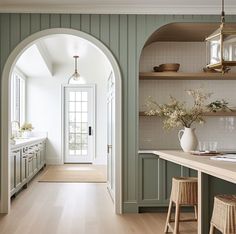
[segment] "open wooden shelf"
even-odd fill
[[[214,116],[212,117],[217,116],[221,117],[220,116],[224,117],[227,116],[225,117],[230,116],[228,117],[232,116],[236,116],[236,111],[228,112],[222,112],[218,111],[220,112],[207,112],[202,115],[205,116]],[[159,117],[158,115],[152,116],[146,115],[144,111],[140,111],[142,112],[139,112],[139,116],[152,117]]]
[[[192,73],[172,72],[140,72],[139,75],[139,79],[142,80],[236,80],[236,73],[229,73],[225,74],[219,73],[203,73],[205,72],[199,73]]]

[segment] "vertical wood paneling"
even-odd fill
[[[71,26],[71,19],[69,14],[63,14],[59,17],[61,17],[61,27],[64,28],[70,28]]]
[[[119,36],[119,40],[120,46],[119,44],[120,50],[120,65],[122,73],[122,85],[123,97],[122,101],[123,113],[123,137],[122,135],[123,141],[123,148],[122,155],[127,155],[127,148],[128,144],[127,133],[128,126],[127,125],[127,114],[128,106],[126,101],[128,98],[127,79],[128,75],[127,62],[128,64],[127,58],[128,60],[128,40],[127,42],[128,34],[128,24],[127,26],[128,19],[127,15],[120,15],[120,21],[119,25],[120,27],[119,32],[120,30]],[[127,157],[123,157],[123,174],[124,178],[128,178],[128,169],[127,165],[128,165],[127,161]],[[124,186],[123,184],[124,194],[124,200],[128,200],[127,196],[128,186],[127,180],[124,180]]]
[[[81,26],[81,16],[79,15],[71,15],[71,28],[75,29],[80,30]]]
[[[110,18],[110,44],[110,48],[113,52],[113,53],[118,61],[119,59],[119,52],[120,50],[119,45],[120,47],[119,40],[119,16],[117,15],[111,15]]]
[[[109,47],[110,37],[109,29],[110,21],[110,16],[108,15],[101,15],[101,38],[100,38],[103,43]]]
[[[59,14],[52,14],[50,17],[50,27],[53,28],[59,28],[61,25],[61,19]]]
[[[91,15],[91,35],[92,35],[97,38],[100,38],[100,15]]]
[[[20,40],[20,14],[11,14],[10,19],[10,48],[13,49],[14,49],[16,45],[17,45]]]
[[[146,31],[148,35],[150,35],[157,29],[157,25],[156,16],[154,15],[148,15],[146,19]]]
[[[34,33],[40,31],[40,14],[31,14],[30,17],[30,27],[31,33]]]
[[[0,32],[1,39],[0,43],[1,43],[0,53],[1,57],[1,73],[3,69],[3,67],[10,53],[10,14],[1,14],[1,34]]]
[[[127,159],[128,166],[128,178],[133,178],[133,182],[128,184],[128,192],[127,197],[129,201],[135,200],[136,195],[135,194],[136,189],[135,184],[135,179],[136,173],[135,175],[136,159],[136,130],[137,126],[136,117],[137,119],[136,110],[137,109],[136,102],[136,89],[137,79],[136,46],[136,15],[129,15],[128,18],[128,64],[127,62],[128,70],[128,100],[126,100],[128,103],[128,161]]]
[[[50,15],[48,14],[42,14],[41,17],[40,22],[41,26],[41,30],[49,29],[50,27]]]
[[[141,53],[141,51],[144,45],[146,40],[147,40],[146,25],[147,24],[146,20],[146,16],[144,15],[138,15],[137,18],[137,56],[139,57]]]
[[[90,33],[90,29],[91,27],[90,22],[91,24],[90,19],[90,15],[86,14],[85,15],[81,15],[81,31],[83,31],[89,33]]]
[[[30,14],[21,14],[20,23],[20,31],[21,35],[20,36],[21,40],[25,39],[26,37],[30,35]]]

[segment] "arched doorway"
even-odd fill
[[[41,31],[30,36],[21,42],[12,52],[8,58],[3,71],[1,89],[2,87],[1,98],[1,145],[1,192],[1,213],[7,213],[10,208],[10,180],[9,157],[8,157],[10,150],[9,138],[10,132],[10,122],[9,118],[10,114],[10,79],[13,68],[21,54],[37,40],[41,38],[56,34],[66,34],[76,36],[84,39],[95,45],[97,48],[103,52],[111,64],[116,82],[115,89],[115,136],[115,198],[114,204],[116,213],[122,213],[122,196],[121,163],[121,156],[122,148],[121,144],[122,128],[121,111],[122,113],[122,100],[121,96],[122,90],[122,83],[121,74],[118,63],[110,51],[105,45],[95,38],[83,32],[71,29],[61,28],[56,28],[54,29],[49,29]]]

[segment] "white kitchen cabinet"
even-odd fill
[[[26,144],[14,145],[11,151],[10,158],[10,175],[11,185],[10,187],[11,191],[10,191],[12,196],[13,195],[20,190],[24,186],[26,186],[31,179],[46,165],[45,155],[45,151],[46,143],[45,139],[40,139],[42,140],[32,142],[28,141]]]

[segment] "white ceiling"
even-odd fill
[[[65,35],[59,34],[61,35],[55,35],[45,38],[41,40],[45,46],[54,64],[60,65],[65,64],[71,63],[72,60],[73,62],[73,58],[74,54],[79,56],[79,60],[84,59],[92,53],[94,49],[98,49],[96,47],[89,42],[81,38],[74,36],[69,35]]]
[[[79,57],[78,64],[91,64],[91,60],[96,59],[104,58],[103,53],[95,46],[88,41],[78,37],[70,35],[60,34],[56,34],[51,36],[39,39],[37,42],[24,51],[18,60],[16,66],[28,77],[33,77],[50,76],[54,75],[55,70],[60,66],[71,66],[72,72],[74,68],[74,60],[73,56],[78,55]]]
[[[142,14],[207,14],[219,14],[221,7],[221,0],[0,0],[0,12],[36,12],[55,13],[53,12],[62,13],[106,13],[110,14],[115,13],[125,14],[128,13],[133,14],[137,13]],[[225,0],[225,6],[227,14],[236,14],[236,0]]]
[[[46,77],[50,76],[50,74],[44,61],[39,51],[38,50],[36,45],[33,45],[29,48],[21,55],[16,64],[17,68],[27,77],[37,77],[41,76]]]

